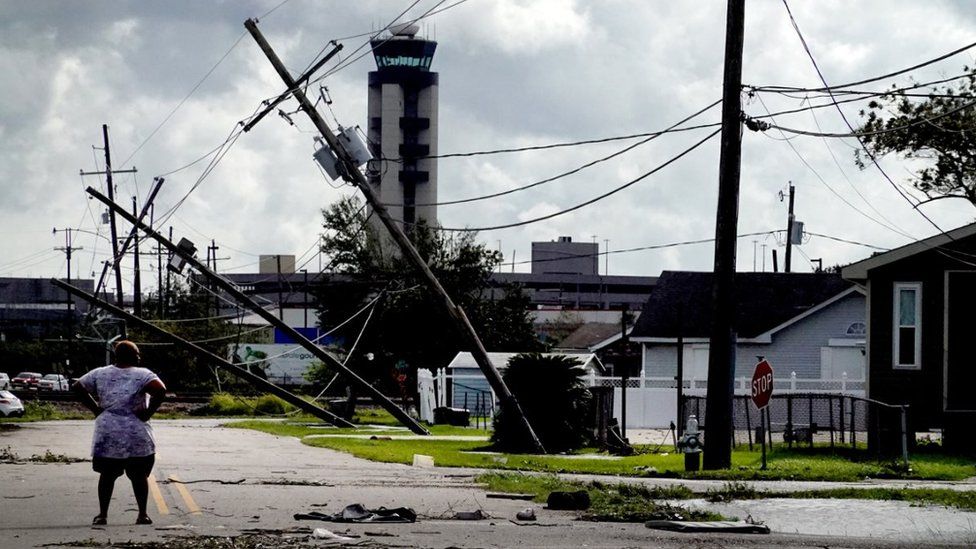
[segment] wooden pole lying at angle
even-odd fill
[[[203,359],[213,363],[257,387],[280,398],[302,410],[338,427],[356,427],[354,424],[298,396],[199,346],[146,321],[141,318],[71,285],[52,278],[52,284],[60,287],[93,305],[97,305],[107,311],[164,338]]]
[[[137,219],[93,188],[87,187],[86,192],[106,205],[173,253],[179,256],[218,287],[246,306],[259,316],[289,336],[296,342],[319,359],[340,372],[350,381],[360,387],[380,405],[416,434],[429,435],[429,431],[422,426],[377,389],[368,383],[327,352],[262,307],[231,283],[216,275],[193,256],[184,251],[153,229]]]
[[[470,351],[489,384],[499,398],[503,410],[513,415],[523,426],[526,436],[536,451],[545,454],[545,449],[526,418],[519,404],[505,384],[497,370],[491,362],[481,341],[463,310],[455,304],[401,228],[391,217],[384,204],[375,196],[366,179],[348,153],[316,110],[311,102],[300,88],[257,27],[255,19],[247,19],[245,26],[269,60],[285,84],[339,160],[343,177],[358,187],[373,211],[380,219],[404,255],[421,273],[428,286],[440,299],[440,304],[457,325],[460,331],[468,340]]]

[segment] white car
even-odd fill
[[[0,390],[0,417],[20,417],[24,415],[24,407],[21,401],[11,392],[4,390]]]
[[[0,390],[9,390],[11,387],[10,379],[7,373],[0,372]]]
[[[56,391],[60,392],[69,390],[69,382],[65,376],[57,374],[48,374],[39,380],[37,384],[38,391]]]

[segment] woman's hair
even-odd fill
[[[139,363],[140,355],[139,349],[134,342],[127,340],[121,340],[114,347],[115,358],[117,363],[129,365],[136,365]]]

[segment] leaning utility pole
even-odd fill
[[[138,317],[124,310],[68,284],[63,283],[58,280],[51,280],[53,284],[61,287],[71,294],[74,294],[87,301],[92,305],[96,305],[119,317],[186,349],[191,353],[201,358],[227,370],[233,374],[257,387],[282,399],[298,408],[338,427],[356,427],[352,423],[296,395],[279,387],[242,367],[212,353],[201,347]]]
[[[518,419],[523,425],[527,439],[538,452],[545,453],[545,449],[526,418],[519,404],[507,387],[498,371],[491,362],[481,341],[463,310],[455,304],[401,228],[390,216],[384,204],[378,199],[344,146],[340,143],[258,29],[254,19],[247,19],[245,26],[269,60],[302,109],[310,119],[339,160],[343,178],[357,186],[374,212],[386,227],[406,258],[420,270],[429,288],[440,297],[440,303],[469,341],[472,354],[491,387],[499,397],[501,409]],[[299,81],[308,77],[303,75]]]
[[[733,392],[736,341],[734,287],[739,184],[741,159],[741,81],[744,26],[744,0],[728,0],[722,111],[722,123],[718,203],[716,221],[716,239],[714,259],[713,324],[710,338],[706,404],[704,470],[731,468]]]
[[[172,253],[177,255],[209,281],[238,301],[244,304],[256,314],[287,335],[317,358],[344,375],[395,417],[416,434],[429,435],[429,431],[422,426],[377,389],[368,383],[327,352],[293,328],[278,319],[275,315],[259,305],[236,286],[223,278],[218,276],[205,266],[190,252],[181,248],[110,200],[93,188],[87,187],[86,192],[110,208],[123,218],[165,247]]]

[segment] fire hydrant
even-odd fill
[[[696,415],[690,415],[687,421],[685,430],[677,445],[678,450],[685,455],[685,471],[698,471],[700,468],[700,458],[703,447],[700,440],[700,433],[698,421]]]

